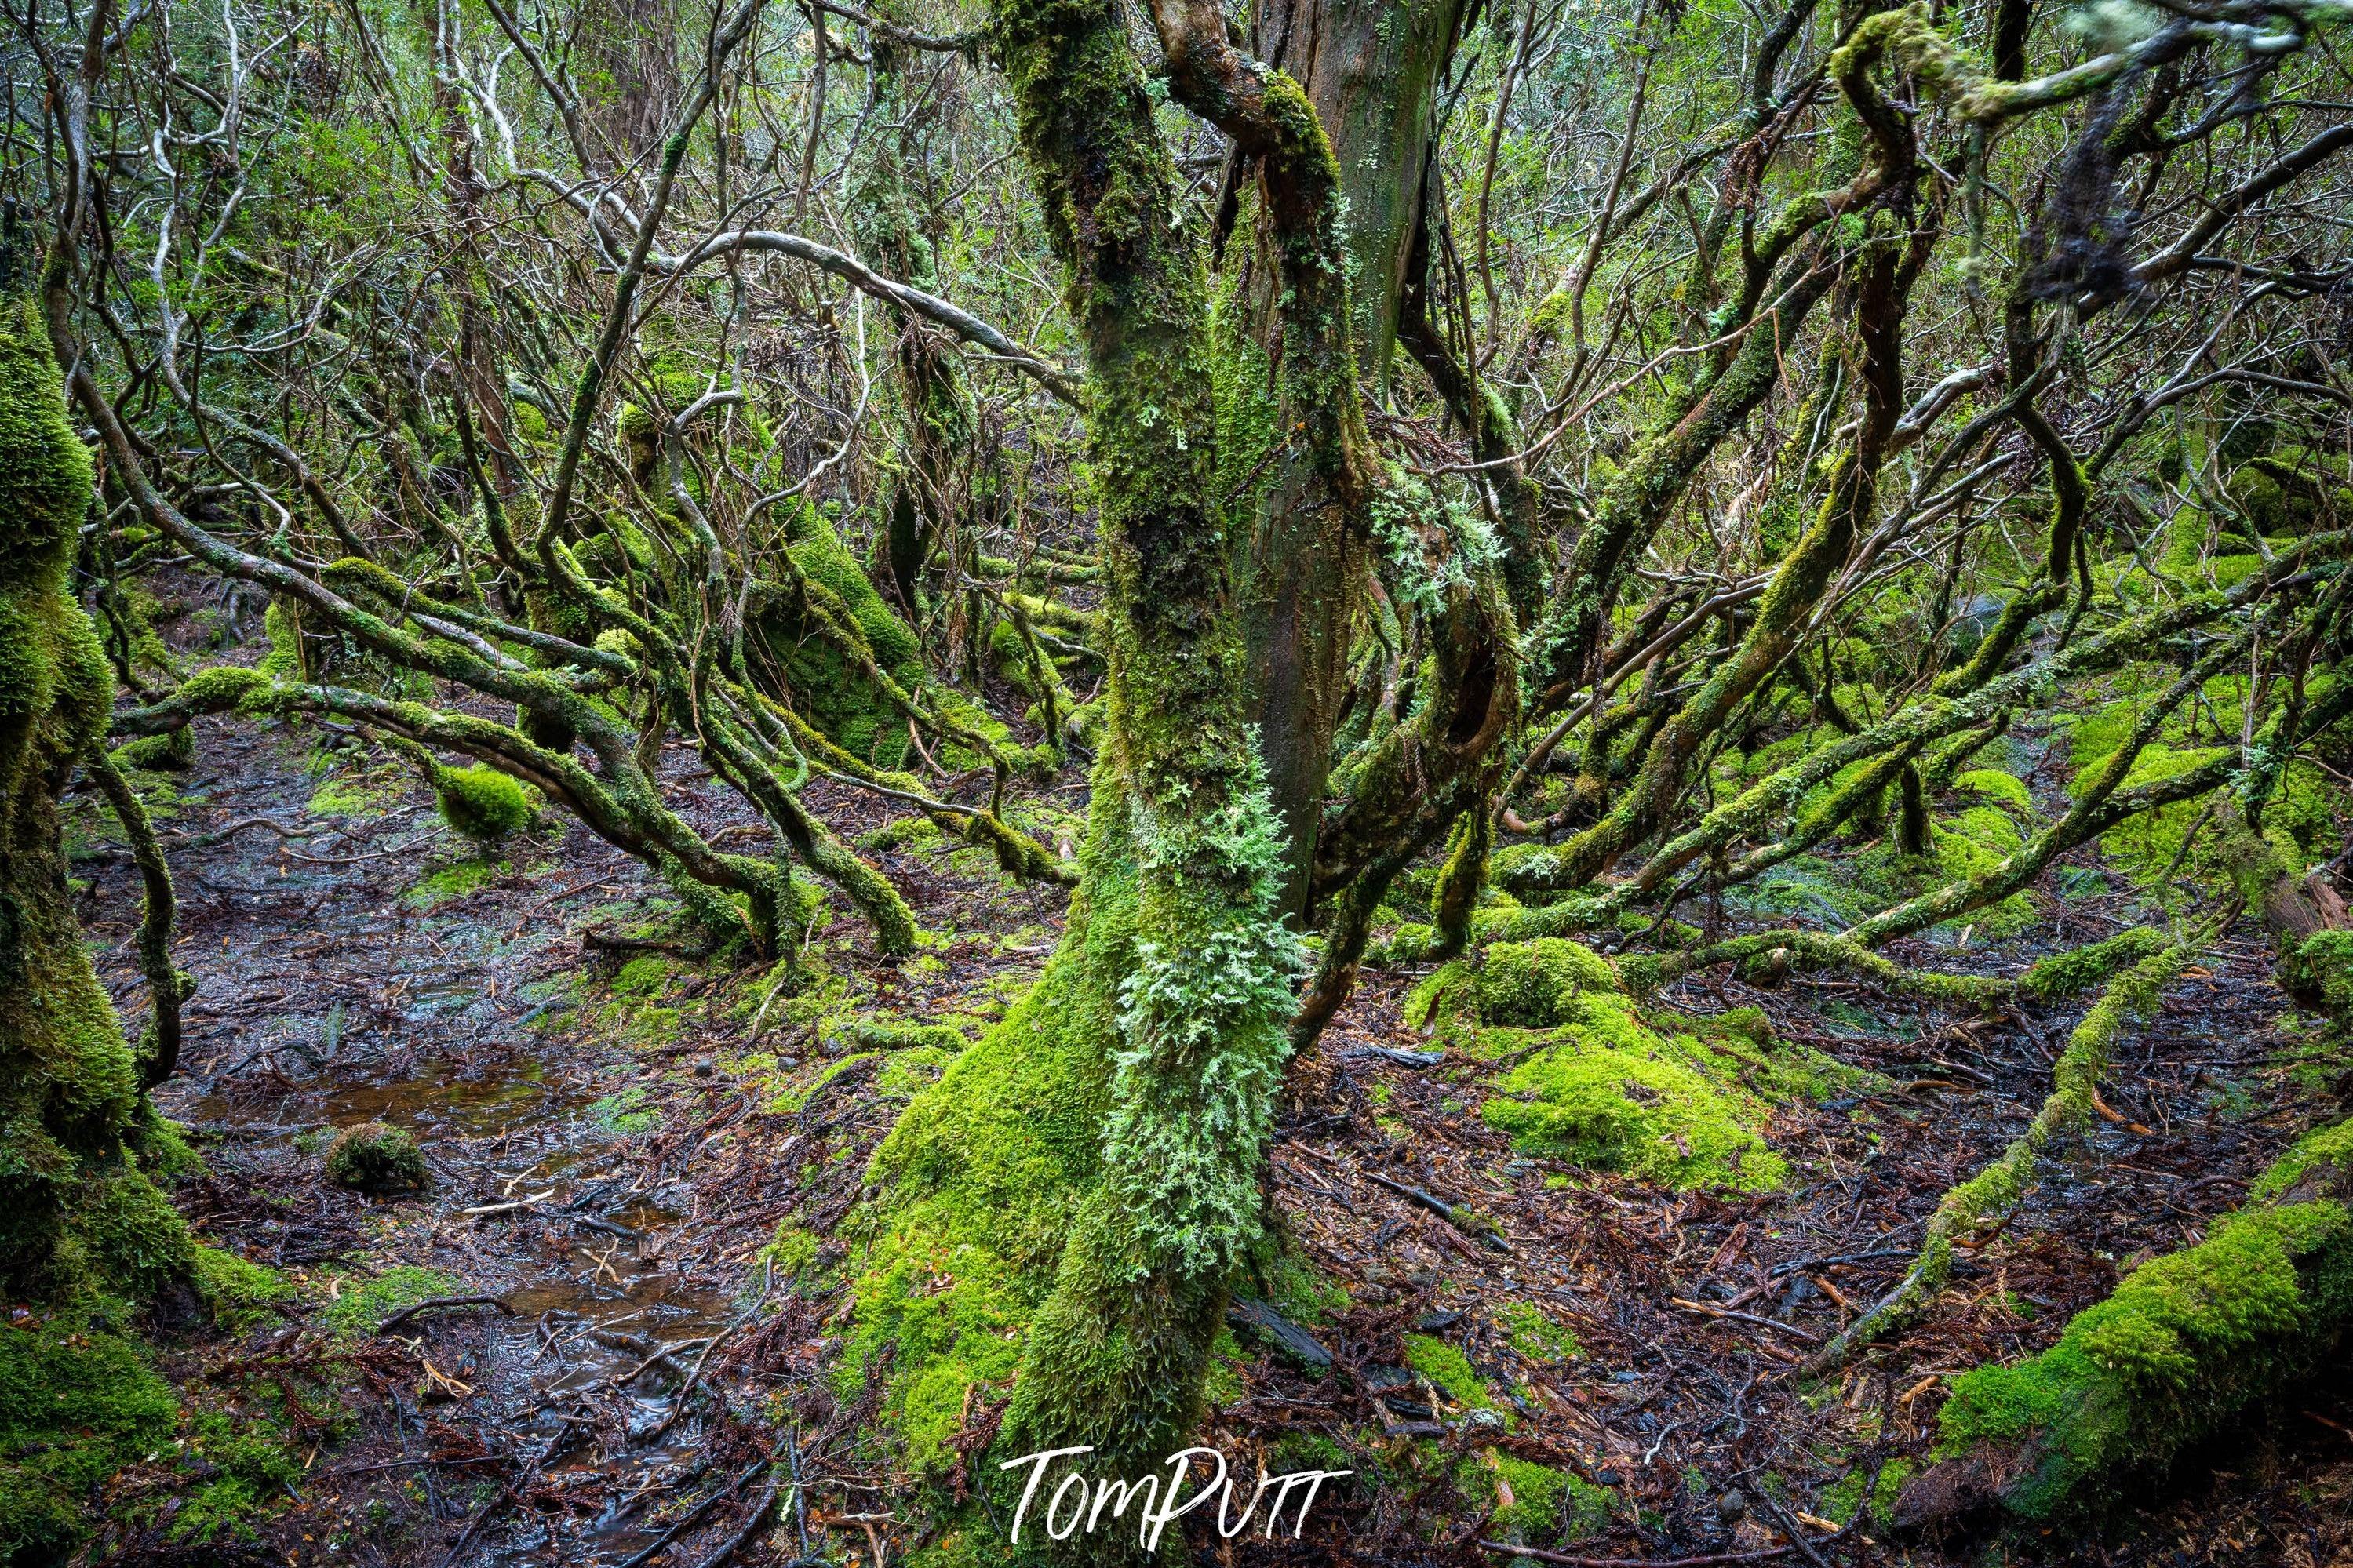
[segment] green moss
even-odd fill
[[[1530,1361],[1546,1363],[1572,1359],[1579,1353],[1579,1344],[1572,1331],[1547,1318],[1535,1304],[1523,1300],[1507,1303],[1498,1315],[1507,1333],[1507,1342],[1514,1352]]]
[[[463,1293],[464,1288],[455,1278],[432,1268],[405,1265],[387,1269],[374,1279],[350,1284],[321,1311],[320,1320],[346,1341],[373,1335],[380,1322],[400,1310],[435,1297]]]
[[[462,768],[437,767],[434,776],[439,815],[453,830],[481,844],[493,845],[532,826],[535,812],[531,795],[521,783],[489,766],[477,764]]]
[[[659,996],[666,989],[676,969],[673,961],[659,954],[647,953],[631,959],[621,967],[611,984],[612,994],[617,997],[650,999]]]
[[[260,670],[237,666],[222,665],[199,670],[182,684],[174,695],[178,701],[199,712],[212,713],[237,708],[270,685],[269,677]]]
[[[993,1396],[1013,1379],[1031,1316],[1050,1290],[1055,1264],[1097,1166],[1100,1068],[1074,1053],[1068,1034],[1045,1025],[1086,989],[1082,963],[1058,955],[1038,984],[983,1041],[960,1055],[934,1089],[919,1098],[876,1153],[871,1174],[889,1184],[892,1197],[855,1289],[860,1309],[851,1351],[860,1367],[893,1346],[901,1364],[918,1370],[893,1387],[889,1413],[913,1468],[934,1472],[953,1458],[944,1445],[957,1430],[968,1385]]]
[[[390,773],[374,774],[355,771],[332,778],[313,792],[305,808],[313,816],[353,817],[379,816],[397,803],[398,794]]]
[[[1482,1106],[1482,1121],[1512,1135],[1516,1149],[1567,1156],[1596,1168],[1619,1171],[1674,1186],[1725,1186],[1750,1191],[1778,1187],[1787,1175],[1786,1161],[1767,1146],[1763,1133],[1774,1106],[1739,1080],[1741,1063],[1690,1035],[1670,1038],[1648,1030],[1621,1000],[1588,997],[1584,1020],[1557,1030],[1551,1043],[1512,1070],[1497,1086],[1503,1093]]]
[[[1447,1342],[1427,1335],[1407,1334],[1404,1340],[1407,1364],[1428,1378],[1436,1390],[1449,1400],[1467,1409],[1493,1408],[1493,1400],[1483,1381],[1479,1377],[1461,1351]]]
[[[611,1136],[630,1137],[650,1132],[659,1126],[662,1118],[659,1110],[650,1104],[649,1092],[643,1086],[633,1084],[591,1103],[585,1114],[590,1124]]]
[[[943,830],[926,816],[912,815],[892,821],[857,839],[860,847],[878,853],[931,847],[941,843],[945,837]]]
[[[68,588],[69,558],[91,495],[91,456],[68,423],[60,380],[35,300],[19,291],[30,276],[26,233],[12,213],[0,232],[0,816],[7,839],[0,854],[0,1289],[10,1301],[68,1300],[96,1281],[141,1294],[186,1266],[188,1240],[175,1215],[126,1160],[125,1140],[138,1132],[142,1106],[133,1057],[106,990],[97,981],[73,906],[56,790],[76,758],[101,741],[112,700],[111,672],[91,623]]]
[[[198,1295],[212,1312],[216,1325],[233,1332],[268,1315],[271,1307],[293,1300],[298,1292],[279,1272],[213,1247],[199,1246],[195,1249],[192,1281]]]
[[[1482,1021],[1492,1024],[1540,1026],[1567,1021],[1582,993],[1615,994],[1620,988],[1617,975],[1606,960],[1580,943],[1558,938],[1544,938],[1523,943],[1499,943],[1487,950],[1476,989]]]
[[[184,725],[159,734],[138,737],[111,753],[118,768],[181,772],[190,766],[195,758],[195,738],[192,727]]]
[[[405,901],[418,909],[429,910],[468,895],[485,885],[507,868],[506,862],[494,862],[486,858],[470,858],[439,867],[425,875],[403,895]]]
[[[818,1257],[820,1243],[815,1235],[789,1222],[780,1222],[774,1242],[763,1251],[763,1258],[773,1265],[778,1277],[789,1282],[798,1282]]]
[[[2020,977],[2021,989],[2047,1002],[2085,994],[2124,970],[2169,947],[2171,939],[2151,927],[2132,928],[2115,937],[2040,960]]]
[[[304,1471],[303,1447],[319,1447],[318,1427],[323,1420],[329,1437],[348,1426],[344,1410],[333,1401],[305,1401],[303,1415],[314,1436],[299,1440],[287,1403],[301,1398],[290,1383],[259,1391],[259,1405],[248,1410],[198,1409],[191,1414],[188,1458],[206,1466],[208,1479],[190,1489],[165,1528],[166,1536],[180,1543],[248,1542],[259,1540],[258,1519],[283,1505],[290,1489]]]
[[[180,1412],[176,1398],[133,1342],[94,1326],[85,1315],[64,1313],[30,1322],[0,1326],[0,1563],[14,1568],[39,1568],[66,1561],[88,1531],[87,1507],[111,1477],[125,1466],[155,1454],[171,1452]]]
[[[1905,1457],[1890,1458],[1881,1468],[1869,1505],[1873,1520],[1883,1522],[1892,1519],[1903,1485],[1915,1470],[1916,1462]],[[1821,1509],[1824,1515],[1841,1525],[1852,1521],[1863,1501],[1862,1493],[1870,1473],[1868,1466],[1856,1466],[1824,1493]]]
[[[1492,1536],[1510,1540],[1550,1542],[1564,1535],[1571,1543],[1587,1539],[1606,1529],[1617,1510],[1617,1494],[1568,1473],[1493,1450],[1484,1450],[1456,1467],[1456,1486],[1474,1511],[1493,1508]]]
[[[196,1263],[196,1248],[182,1217],[145,1178],[132,1170],[93,1181],[73,1213],[66,1234],[88,1259],[99,1285],[120,1294],[140,1300],[151,1299],[167,1285],[188,1277]]]
[[[2043,1519],[2104,1500],[2129,1473],[2156,1468],[2313,1367],[2353,1308],[2353,1224],[2341,1203],[2327,1198],[2263,1207],[2265,1201],[2289,1195],[2325,1162],[2331,1180],[2341,1180],[2353,1132],[2341,1125],[2306,1138],[2253,1184],[2252,1206],[2218,1223],[2207,1241],[2136,1269],[2107,1300],[2073,1318],[2052,1350],[2014,1366],[1979,1368],[1957,1380],[1940,1416],[1939,1455],[1953,1456],[1984,1444],[2018,1458],[2003,1461],[2016,1474],[2004,1493],[2008,1507],[2028,1519]]]
[[[328,1178],[336,1184],[361,1192],[384,1194],[423,1190],[430,1175],[420,1150],[406,1131],[385,1123],[373,1121],[345,1128],[337,1135],[325,1156],[324,1168]]]
[[[908,752],[905,719],[884,693],[872,689],[857,665],[803,616],[779,607],[762,626],[781,658],[793,700],[811,721],[841,746],[879,767],[896,768]],[[807,503],[797,503],[786,520],[789,555],[818,608],[845,631],[862,639],[876,666],[909,693],[921,689],[925,679],[919,639],[875,587],[830,521]]]
[[[2279,963],[2279,980],[2291,994],[2316,1007],[2337,1023],[2353,1022],[2353,931],[2336,930],[2316,932]]]
[[[273,599],[264,611],[264,628],[270,649],[258,666],[259,672],[266,678],[301,679],[305,678],[301,636],[295,620],[282,600]]]
[[[2031,814],[2035,808],[2026,783],[2010,773],[1995,769],[1978,769],[1958,773],[1953,780],[1953,787],[1972,792],[1994,803],[2010,807],[2021,814]]]

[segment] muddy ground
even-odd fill
[[[1039,967],[1060,925],[1061,891],[1009,886],[979,852],[916,847],[876,856],[944,943],[916,963],[879,961],[860,923],[835,914],[807,932],[809,991],[769,999],[763,972],[695,963],[659,950],[661,899],[635,863],[564,822],[485,862],[447,833],[416,776],[352,740],[241,721],[206,721],[191,771],[149,777],[182,895],[180,962],[198,977],[182,1071],[158,1100],[194,1131],[209,1170],[175,1194],[203,1240],[283,1271],[300,1293],[232,1328],[159,1310],[168,1372],[221,1430],[276,1444],[252,1510],[215,1547],[275,1564],[666,1563],[896,1561],[919,1541],[870,1444],[871,1399],[841,1384],[832,1358],[840,1298],[799,1295],[762,1254],[782,1223],[828,1233],[908,1089],[846,1037],[862,1012],[986,1024]],[[2333,1100],[2244,926],[2167,994],[2162,1017],[2125,1040],[2089,1144],[2048,1162],[2027,1207],[1962,1263],[1933,1314],[1828,1388],[1801,1389],[1793,1363],[1898,1278],[1939,1195],[2000,1152],[2041,1103],[2073,1013],[1953,1020],[1829,976],[1762,991],[1715,975],[1660,999],[1688,1015],[1760,1005],[1781,1036],[1879,1075],[1871,1090],[1792,1108],[1772,1128],[1792,1173],[1783,1190],[1746,1198],[1663,1190],[1517,1153],[1477,1116],[1479,1068],[1409,1058],[1430,1043],[1401,1022],[1410,973],[1374,973],[1286,1097],[1270,1184],[1299,1247],[1350,1299],[1314,1336],[1335,1363],[1324,1372],[1240,1327],[1207,1439],[1246,1460],[1305,1430],[1337,1445],[1366,1479],[1327,1490],[1298,1542],[1208,1543],[1204,1562],[1513,1563],[1487,1546],[1510,1458],[1575,1474],[1558,1517],[1515,1536],[1556,1560],[2305,1564],[2353,1560],[2353,1396],[2323,1385],[2190,1462],[2099,1531],[2077,1536],[1898,1541],[1855,1502],[1926,1452],[1947,1374],[2039,1350],[2137,1259],[2189,1243]],[[127,1012],[142,1005],[131,945],[137,878],[86,797],[77,820],[92,946]],[[337,1129],[375,1119],[413,1130],[434,1175],[421,1196],[369,1199],[324,1182],[321,1149]],[[83,1561],[191,1563],[171,1470],[142,1466],[117,1481],[121,1516]],[[2085,895],[2082,881],[1989,967],[2134,923],[2126,894]],[[751,818],[682,751],[665,768],[709,834]],[[1459,1349],[1475,1385],[1443,1388],[1406,1372],[1408,1334]],[[814,784],[810,801],[848,835],[881,826],[888,804]],[[1501,1222],[1504,1251],[1455,1229],[1398,1188],[1472,1205]],[[1075,771],[1038,804],[1074,822],[1085,795]],[[1896,946],[1899,961],[1951,965],[1951,951]]]

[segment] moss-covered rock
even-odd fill
[[[381,1122],[368,1122],[343,1129],[332,1142],[323,1162],[327,1176],[336,1184],[360,1192],[386,1194],[423,1190],[429,1177],[425,1161],[413,1138],[404,1130]]]
[[[1765,1140],[1776,1102],[1742,1083],[1742,1068],[1763,1068],[1771,1079],[1788,1079],[1775,1058],[1737,1051],[1729,1038],[1662,1035],[1649,1028],[1623,998],[1589,994],[1580,999],[1578,1017],[1553,1031],[1547,1043],[1504,1076],[1480,1112],[1486,1123],[1512,1134],[1516,1149],[1568,1157],[1593,1168],[1621,1172],[1672,1186],[1719,1186],[1751,1191],[1778,1187],[1787,1176],[1786,1161]],[[1805,1085],[1786,1081],[1781,1087],[1795,1094]]]
[[[118,767],[139,768],[159,771],[183,771],[192,764],[195,752],[193,729],[185,724],[159,734],[138,737],[119,748],[111,754]]]

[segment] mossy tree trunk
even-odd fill
[[[91,457],[68,426],[59,377],[38,303],[37,249],[24,216],[12,205],[0,209],[0,1288],[11,1300],[67,1298],[95,1282],[140,1295],[183,1269],[194,1255],[184,1226],[140,1173],[132,1143],[145,1121],[138,1066],[109,996],[93,973],[71,899],[58,797],[77,760],[102,742],[112,696],[110,672],[91,622],[69,591],[69,562],[93,489]],[[121,1220],[87,1228],[72,1224],[83,1211]]]
[[[913,620],[920,616],[919,581],[926,556],[957,523],[970,480],[966,468],[978,424],[974,396],[958,349],[932,324],[894,304],[890,314],[899,331],[895,351],[906,415],[906,466],[892,488],[881,542],[889,576],[903,612]],[[934,247],[909,184],[911,168],[921,156],[921,146],[904,89],[905,60],[889,37],[879,33],[871,40],[873,101],[867,118],[879,129],[861,153],[849,215],[853,235],[868,263],[915,289],[937,293],[940,284]]]
[[[1403,7],[1282,3],[1259,16],[1254,48],[1295,80],[1328,140],[1337,207],[1347,221],[1324,240],[1336,264],[1325,291],[1348,279],[1346,307],[1301,306],[1293,277],[1302,258],[1319,258],[1322,248],[1267,208],[1265,146],[1245,136],[1229,165],[1219,214],[1223,247],[1219,365],[1232,440],[1220,466],[1228,476],[1259,475],[1242,500],[1256,514],[1238,556],[1253,702],[1272,798],[1289,845],[1283,907],[1303,921],[1311,913],[1310,879],[1341,707],[1348,689],[1346,661],[1368,567],[1359,496],[1347,495],[1312,428],[1333,418],[1332,388],[1297,373],[1303,336],[1330,336],[1356,366],[1385,378],[1397,340],[1436,127],[1437,92],[1463,19],[1459,0],[1421,0]],[[1221,106],[1194,92],[1187,106],[1218,121]]]
[[[992,1268],[964,1261],[952,1289],[1027,1327],[1001,1452],[1090,1444],[1103,1474],[1142,1476],[1185,1443],[1198,1415],[1206,1358],[1230,1279],[1260,1227],[1259,1165],[1282,1061],[1296,949],[1275,913],[1279,845],[1241,694],[1243,644],[1215,476],[1217,417],[1210,393],[1207,282],[1198,249],[1174,223],[1175,169],[1155,128],[1144,74],[1114,5],[1006,0],[995,9],[997,42],[1018,109],[1020,136],[1089,358],[1088,414],[1107,574],[1108,732],[1098,763],[1082,883],[1062,943],[1033,996],[911,1107],[875,1161],[886,1194],[873,1219],[890,1234],[860,1295],[865,1330],[908,1341],[925,1313],[891,1264],[942,1247],[988,1252],[1013,1278],[1004,1297],[991,1296]],[[918,1418],[924,1387],[953,1382],[977,1342],[961,1336],[902,1397],[902,1415]]]

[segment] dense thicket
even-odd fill
[[[425,770],[455,828],[492,839],[527,822],[533,791],[657,873],[699,946],[790,973],[817,899],[839,900],[891,954],[926,942],[903,895],[803,800],[811,778],[844,780],[1076,893],[1060,948],[1032,995],[904,1111],[861,1211],[853,1352],[888,1365],[893,1440],[913,1471],[944,1475],[974,1386],[1008,1396],[1007,1454],[1087,1441],[1134,1471],[1183,1445],[1229,1289],[1290,1267],[1264,1225],[1258,1170],[1276,1088],[1372,964],[1582,933],[1634,992],[1710,967],[1845,966],[1949,1004],[2108,990],[2034,1134],[1947,1205],[1906,1285],[1824,1356],[1846,1356],[1940,1284],[1952,1240],[1990,1215],[2085,1107],[2109,1038],[2237,901],[2267,926],[2293,995],[2342,1015],[2348,947],[2323,864],[2339,856],[2353,425],[2344,70],[2336,0],[1694,4],[997,1],[988,6],[417,0],[45,8],[11,12],[0,623],[0,986],[70,958],[44,815],[78,764],[135,815],[112,762],[182,761],[207,712],[352,728]],[[5,1180],[30,1190],[0,1265],[43,1289],[75,1182],[107,1183],[138,1111],[130,1055],[101,1010],[8,1046],[9,1104],[77,1107],[10,1113]],[[2054,864],[2095,841],[2179,921],[2003,977],[1940,973],[1898,939],[2017,930]],[[164,564],[216,582],[217,664],[182,668],[153,637],[140,574]],[[680,743],[766,825],[759,843],[705,837],[664,784],[663,747]],[[153,1069],[170,1072],[181,984],[168,960],[169,879],[148,842]],[[2067,723],[2074,770],[2057,798],[2005,770],[2005,736]],[[1023,815],[1024,782],[1092,767],[1082,844]],[[2265,1364],[2292,1369],[2335,1307],[2290,1317]],[[2198,1347],[2147,1373],[2168,1400],[2208,1387]],[[2140,1445],[2105,1435],[2032,1509]],[[1803,874],[1836,842],[1858,850],[1836,889]],[[1995,1407],[1955,1440],[2024,1441]]]

